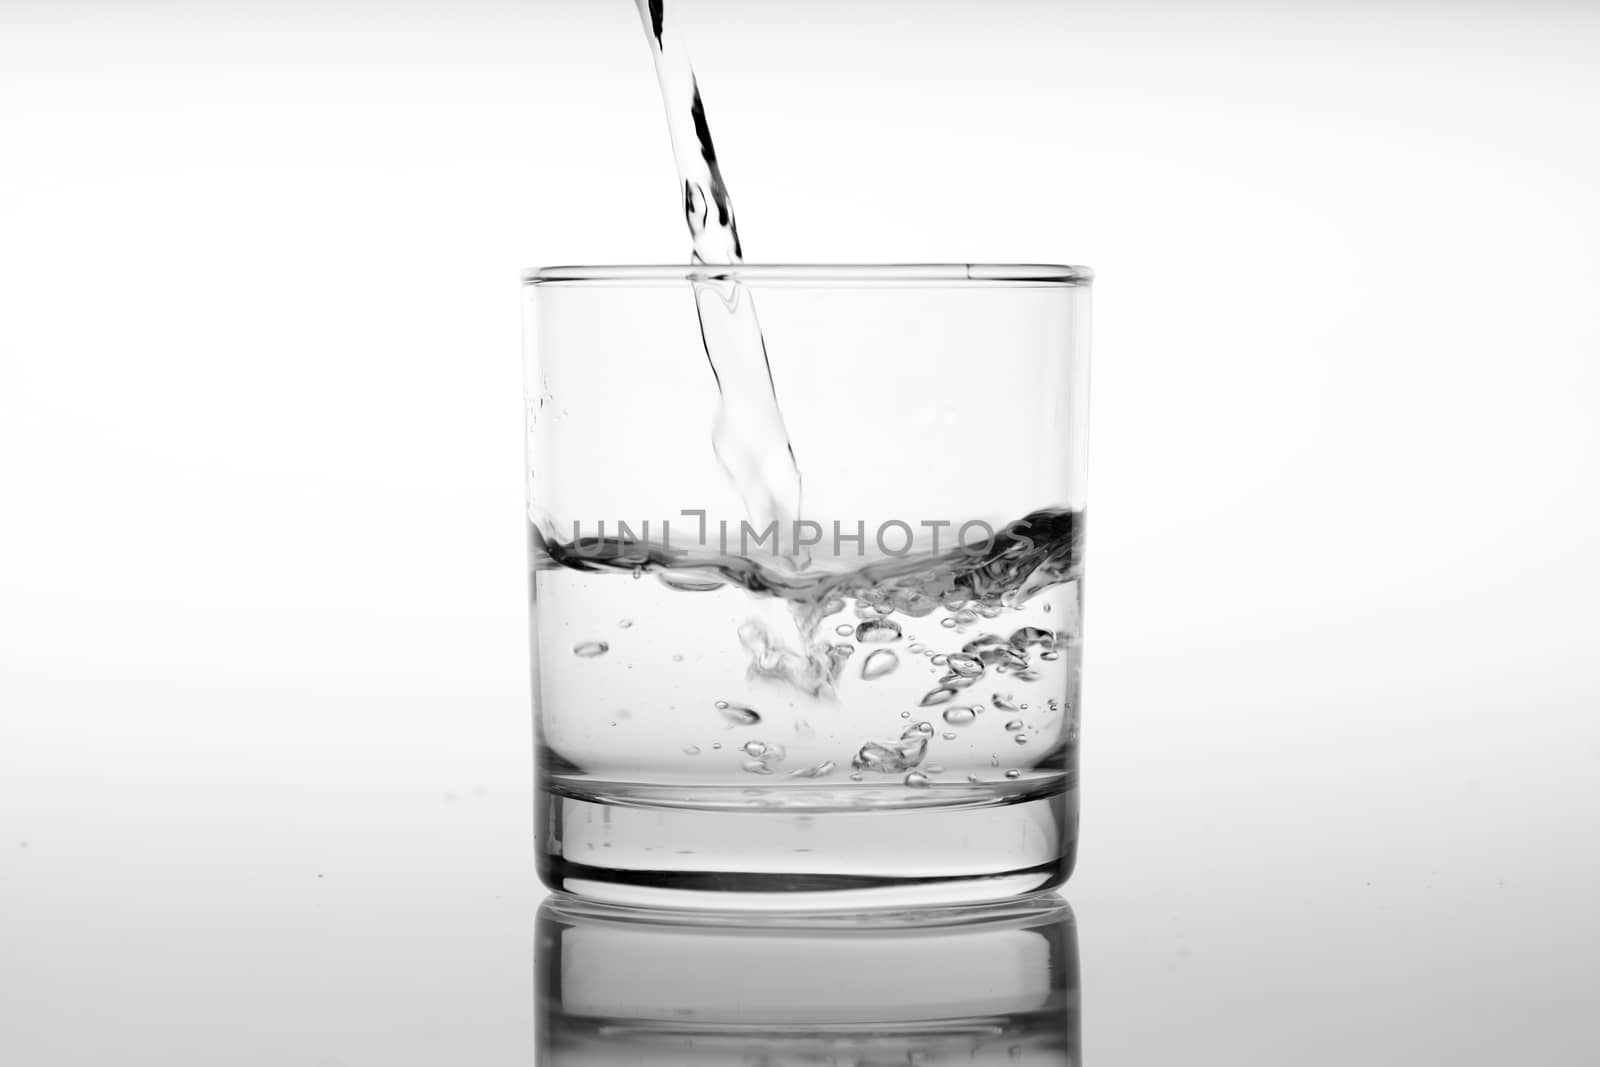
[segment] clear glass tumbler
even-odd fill
[[[597,900],[654,907],[895,908],[980,903],[1052,888],[1068,878],[1075,853],[1090,272],[1065,266],[745,266],[549,268],[526,276],[528,484],[540,875],[552,888]]]

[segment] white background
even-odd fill
[[[1599,370],[1600,9],[1580,3],[680,2],[752,261],[1062,260],[1097,268],[1083,855],[1068,894],[1082,920],[1087,1045],[1096,1063],[1579,1062],[1600,946],[1600,800]],[[687,254],[659,105],[637,20],[625,0],[213,3],[5,0],[0,14],[0,1059],[21,1065],[528,1063],[532,881],[517,271],[554,262],[675,262]]]

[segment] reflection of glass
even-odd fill
[[[1051,896],[1005,905],[883,916],[646,912],[552,898],[539,911],[537,970],[539,1067],[583,1067],[817,1064],[835,1067],[878,1065],[1076,1065],[1079,1055],[1079,978],[1074,917],[1064,900]]]

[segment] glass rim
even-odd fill
[[[1094,276],[1090,267],[1055,264],[986,263],[895,263],[847,264],[743,263],[737,264],[626,265],[566,265],[529,269],[521,275],[525,285],[657,285],[732,279],[758,284],[783,284],[845,286],[872,285],[1037,285],[1088,286]]]

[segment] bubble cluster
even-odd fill
[[[751,758],[742,764],[743,769],[750,773],[767,775],[775,772],[774,765],[783,761],[787,753],[782,745],[759,741],[750,741],[741,746],[741,751]]]
[[[913,731],[895,743],[868,742],[861,747],[852,761],[852,767],[858,771],[871,771],[881,773],[898,773],[914,769],[925,759],[929,736]]]

